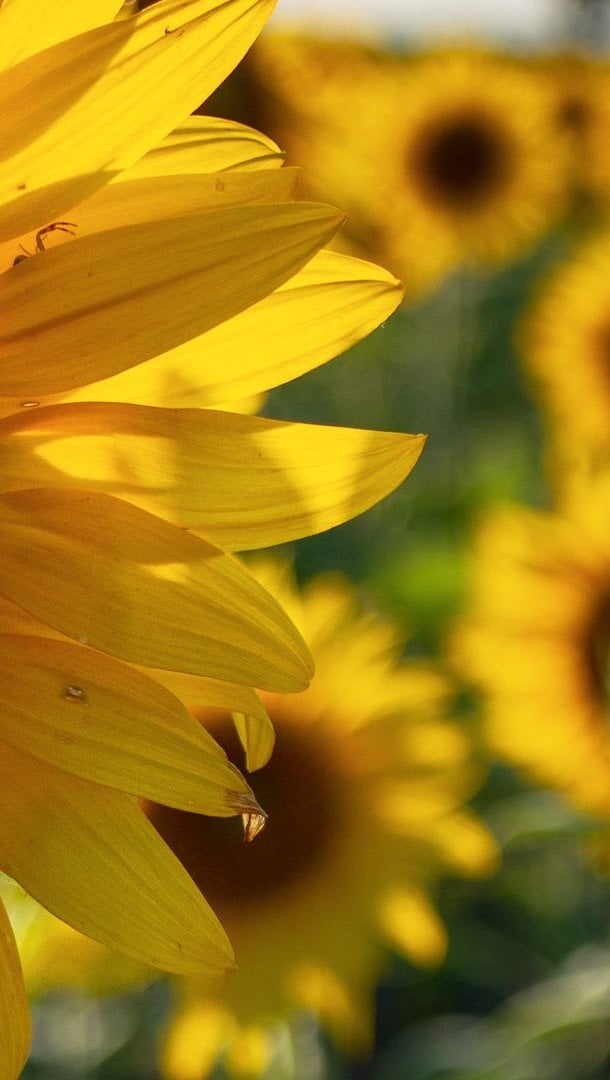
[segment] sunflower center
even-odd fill
[[[464,114],[438,123],[424,132],[414,146],[412,168],[429,197],[456,210],[469,210],[494,193],[507,168],[507,156],[505,144],[500,132],[495,132],[484,117]]]
[[[259,802],[269,816],[265,829],[251,844],[244,841],[241,817],[214,818],[186,812],[147,802],[143,804],[149,819],[177,856],[208,900],[221,916],[230,908],[248,907],[252,902],[264,902],[267,897],[274,899],[317,865],[326,855],[337,829],[339,804],[336,793],[337,776],[329,759],[329,747],[317,732],[273,714],[277,742],[270,762],[248,778]],[[223,748],[232,762],[243,769],[244,757],[231,718],[217,718],[204,723]]]

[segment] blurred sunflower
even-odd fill
[[[281,691],[302,689],[312,672],[308,650],[280,606],[228,552],[322,530],[370,506],[406,476],[422,448],[422,438],[284,424],[200,408],[267,388],[323,362],[377,325],[401,299],[397,281],[375,267],[320,251],[341,219],[329,207],[293,202],[294,174],[281,168],[278,147],[248,129],[200,118],[182,120],[228,72],[254,39],[273,6],[271,0],[164,0],[131,17],[113,0],[90,5],[52,0],[13,0],[0,8],[0,98],[3,103],[3,158],[0,170],[0,436],[3,440],[0,641],[1,727],[0,866],[53,911],[93,937],[172,971],[220,971],[233,964],[230,945],[211,909],[139,809],[135,795],[218,816],[242,814],[251,833],[260,811],[247,783],[182,704],[184,699],[235,711],[250,764],[269,752],[269,721],[250,685]],[[28,1023],[14,942],[2,911],[0,939],[0,1077],[13,1080],[27,1052]]]
[[[604,467],[610,455],[610,235],[606,231],[596,236],[569,260],[557,266],[539,286],[537,296],[517,335],[519,351],[538,397],[548,424],[550,437],[549,462],[557,487],[560,492],[575,474]]]
[[[495,266],[517,256],[538,238],[565,209],[567,193],[567,141],[559,136],[553,117],[553,97],[543,79],[512,61],[475,48],[440,50],[411,59],[355,47],[350,60],[333,45],[269,34],[250,55],[255,77],[267,92],[266,124],[279,134],[294,160],[305,166],[316,190],[338,200],[350,213],[347,227],[356,242],[402,276],[408,294],[429,289],[447,272],[462,262]]]
[[[572,128],[580,161],[579,175],[584,192],[597,202],[603,213],[607,215],[610,198],[610,150],[608,144],[608,132],[610,124],[610,64],[607,57],[594,55],[580,59],[580,72],[577,77],[577,65],[573,64],[572,85]]]
[[[563,51],[555,54],[545,54],[522,58],[523,64],[534,69],[538,77],[546,81],[554,100],[553,111],[559,139],[567,136],[570,146],[569,165],[576,196],[599,196],[604,185],[599,183],[604,171],[610,176],[610,158],[607,145],[608,116],[606,102],[609,84],[608,62],[599,56],[582,51]]]
[[[608,646],[610,639],[610,478],[598,476],[596,483],[572,489],[570,502],[562,515],[512,507],[490,515],[477,534],[473,565],[473,593],[470,608],[455,635],[453,653],[459,676],[477,684],[482,690],[486,737],[493,751],[520,767],[537,782],[558,790],[581,809],[606,819],[610,818],[610,743],[608,681]]]
[[[334,1037],[352,1051],[365,1051],[371,1036],[371,989],[381,967],[383,937],[420,967],[438,964],[445,954],[446,933],[432,902],[439,879],[448,872],[477,876],[492,870],[496,858],[495,843],[463,803],[482,780],[469,736],[448,718],[453,687],[430,663],[399,661],[402,642],[396,626],[360,608],[353,588],[340,575],[323,575],[298,593],[284,564],[267,562],[256,566],[257,576],[282,602],[304,634],[316,658],[316,677],[310,689],[299,696],[264,695],[278,739],[271,760],[251,780],[270,815],[267,827],[253,846],[243,844],[241,833],[212,818],[170,810],[152,802],[145,804],[147,815],[215,905],[235,946],[239,969],[221,983],[185,978],[174,984],[179,999],[165,1048],[163,1074],[173,1080],[202,1079],[221,1055],[235,1075],[261,1075],[278,1049],[273,1039],[280,1025],[303,1008],[314,1011]],[[147,972],[114,956],[16,898],[13,889],[11,910],[15,909],[28,986],[33,993],[67,985],[104,993],[142,984]],[[241,755],[232,724],[219,710],[197,713],[236,761]]]
[[[309,691],[295,697],[264,694],[278,739],[270,762],[251,779],[270,814],[267,829],[252,847],[243,844],[239,832],[214,821],[147,803],[147,814],[197,882],[203,882],[235,945],[239,970],[217,987],[204,980],[182,980],[178,986],[181,1002],[171,1026],[164,1059],[164,1075],[176,1080],[205,1077],[220,1054],[237,1075],[259,1075],[273,1058],[273,1027],[302,1007],[313,1010],[335,1037],[353,1051],[365,1051],[371,1036],[371,991],[382,962],[380,934],[419,966],[436,965],[445,955],[446,935],[430,897],[440,876],[449,871],[475,876],[490,871],[495,861],[494,842],[462,803],[481,782],[469,738],[447,717],[453,688],[426,662],[398,663],[402,644],[397,627],[359,608],[353,588],[337,574],[319,577],[298,594],[285,568],[270,563],[259,567],[260,578],[282,602],[302,631],[316,659],[316,677]],[[236,761],[241,755],[232,728],[219,714],[198,715]]]

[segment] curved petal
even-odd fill
[[[246,768],[251,772],[258,770],[267,764],[272,754],[275,742],[275,733],[272,722],[268,717],[262,723],[260,718],[244,714],[234,714],[234,721],[239,738],[246,755]]]
[[[234,207],[131,225],[84,237],[26,259],[0,277],[0,395],[36,399],[104,378],[197,336],[261,299],[292,275],[333,235],[342,217],[329,207],[299,202],[268,206]]]
[[[180,672],[151,669],[149,673],[155,680],[167,689],[190,709],[218,709],[226,712],[243,713],[250,719],[263,726],[270,725],[269,717],[264,706],[253,689],[246,686],[220,680],[185,674]]]
[[[95,4],[85,3],[80,0],[3,0],[0,10],[0,71],[66,39],[70,38],[111,21],[121,8],[121,0],[96,0]]]
[[[278,146],[268,137],[254,129],[230,120],[196,114],[190,117],[136,163],[123,173],[120,179],[130,179],[156,176],[197,174],[236,169],[256,170],[282,166],[285,156]]]
[[[252,688],[178,673],[155,670],[152,674],[156,680],[166,687],[190,708],[202,710],[217,709],[232,713],[238,734],[246,755],[246,769],[251,772],[261,768],[268,762],[275,742],[273,725],[265,708]]]
[[[275,739],[273,725],[263,704],[253,689],[247,686],[178,672],[158,669],[143,669],[146,674],[164,687],[190,709],[210,710],[216,709],[233,714],[240,739],[246,753],[246,766],[249,771],[254,771],[266,764],[272,751]],[[4,632],[48,637],[52,630],[0,595],[0,624]],[[156,797],[155,801],[165,801]]]
[[[0,901],[0,1080],[17,1080],[26,1061],[29,1052],[31,1037],[31,1022],[18,953],[12,929],[4,905]]]
[[[0,180],[0,240],[18,235],[59,217],[143,155],[199,105],[228,74],[254,41],[274,6],[274,0],[162,0],[141,13],[64,41],[0,73],[0,112],[3,118],[3,165]]]
[[[3,705],[0,729],[3,741],[43,761],[88,780],[192,812],[222,816],[230,816],[259,808],[246,782],[212,738],[175,697],[144,674],[101,653],[71,643],[45,638],[0,634],[0,693]]]
[[[232,951],[221,925],[187,873],[146,818],[136,802],[124,793],[86,782],[0,743],[0,865],[33,897],[59,918],[94,939],[162,969],[179,973],[221,973],[232,966]]]
[[[174,410],[135,406],[82,403],[35,410],[0,423],[0,432],[21,429],[28,449],[12,459],[10,476],[3,477],[3,486],[48,484],[71,476],[78,486],[97,487],[202,533],[225,550],[244,550],[278,544],[330,528],[363,512],[402,482],[418,460],[426,439],[422,436],[283,422],[208,410]]]
[[[295,168],[256,170],[229,170],[225,173],[214,172],[180,176],[163,176],[131,180],[120,179],[117,183],[107,186],[78,207],[78,235],[82,236],[147,221],[156,221],[228,206],[244,206],[268,203],[288,203],[294,199],[300,171]]]
[[[393,312],[402,299],[402,289],[398,281],[386,271],[369,263],[333,252],[320,251],[297,273],[270,295],[209,331],[203,336],[102,382],[71,392],[69,400],[136,401],[142,404],[203,407],[240,399],[285,383],[328,361],[368,334]]]
[[[119,500],[97,493],[55,488],[8,493],[0,496],[0,590],[9,600],[75,640],[137,664],[189,672],[284,691],[303,689],[311,673],[311,662],[305,643],[280,607],[237,560],[188,532]]]

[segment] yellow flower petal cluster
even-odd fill
[[[543,79],[525,65],[477,48],[440,49],[413,58],[297,37],[268,35],[253,50],[251,68],[269,98],[264,122],[284,142],[294,159],[305,165],[314,190],[337,201],[349,211],[348,233],[359,248],[373,254],[403,278],[408,295],[429,290],[447,273],[463,262],[483,266],[496,266],[516,257],[539,238],[566,208],[569,188],[567,162],[568,139],[559,133],[555,120],[555,95]]]
[[[285,565],[269,562],[256,565],[257,574],[288,610],[311,647],[316,660],[316,679],[305,693],[293,696],[265,693],[264,700],[276,732],[276,746],[268,763],[252,776],[252,784],[269,813],[267,827],[252,846],[228,822],[176,811],[148,802],[146,812],[196,880],[204,884],[234,943],[239,969],[224,980],[180,979],[175,985],[178,1001],[165,1048],[163,1075],[176,1080],[205,1077],[220,1055],[236,1075],[263,1075],[277,1051],[276,1028],[303,1007],[314,1011],[335,1037],[352,1050],[365,1051],[371,1036],[371,992],[382,963],[381,940],[391,943],[415,964],[424,967],[440,963],[446,949],[446,932],[433,903],[439,879],[448,873],[478,876],[495,867],[495,842],[464,804],[482,778],[468,735],[449,717],[453,686],[430,662],[400,662],[402,639],[396,626],[359,606],[354,588],[339,575],[323,575],[298,592]],[[60,982],[103,990],[143,979],[142,970],[121,969],[107,953],[50,922],[31,918],[23,933],[26,968],[34,990]],[[229,719],[209,710],[197,714],[233,756],[242,757]],[[67,966],[60,956],[69,949],[74,961]]]
[[[422,450],[422,437],[288,425],[203,408],[269,388],[331,358],[385,319],[400,300],[401,289],[390,273],[322,250],[342,220],[333,208],[294,200],[295,171],[282,169],[278,147],[247,128],[190,115],[247,51],[273,7],[272,0],[164,0],[133,16],[115,0],[89,5],[71,0],[6,0],[0,9],[0,100],[3,118],[3,152],[0,167],[0,513],[0,685],[4,706],[0,730],[0,867],[60,917],[98,940],[174,972],[222,971],[234,963],[226,935],[202,895],[140,811],[138,796],[202,814],[252,816],[260,811],[250,787],[182,701],[235,711],[250,757],[270,741],[268,717],[251,686],[286,692],[306,687],[312,670],[308,649],[286,614],[230,552],[283,541],[334,525],[370,506],[404,479]],[[0,938],[0,1078],[14,1080],[27,1053],[28,1023],[14,944],[3,914]]]
[[[606,819],[610,816],[610,739],[607,671],[610,634],[610,481],[608,474],[592,483],[573,486],[569,503],[561,514],[512,506],[495,512],[480,527],[474,554],[472,604],[454,640],[454,657],[461,676],[474,682],[482,690],[487,738],[493,751],[521,768],[537,782],[560,791],[581,809]]]

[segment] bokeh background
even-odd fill
[[[610,1077],[610,890],[607,825],[610,815],[610,738],[607,700],[610,515],[605,516],[610,403],[610,12],[604,0],[491,5],[339,2],[281,0],[270,31],[204,111],[249,123],[275,138],[304,172],[302,191],[343,207],[348,213],[342,248],[384,264],[406,282],[405,303],[394,316],[351,352],[270,394],[262,409],[270,417],[429,434],[425,454],[402,489],[354,522],[298,544],[292,555],[302,583],[321,571],[340,570],[356,584],[362,604],[394,618],[408,640],[404,659],[432,661],[453,683],[451,717],[467,734],[484,767],[472,804],[503,851],[498,871],[474,882],[447,873],[435,899],[448,931],[448,954],[435,968],[421,967],[386,948],[377,987],[374,1049],[366,1061],[350,1057],[324,1032],[314,1013],[301,1014],[291,1029],[292,1051],[269,1070],[268,1080],[598,1080]],[[154,1054],[159,1031],[172,1007],[172,983],[157,977],[120,994],[47,987],[35,1000],[36,1035],[26,1080],[153,1080],[161,1074]]]

